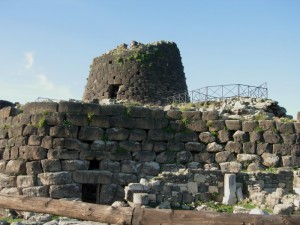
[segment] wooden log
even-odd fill
[[[0,208],[4,208],[17,210],[50,214],[85,220],[101,222],[115,224],[131,224],[132,217],[132,213],[133,209],[128,207],[126,208],[114,208],[110,206],[100,205],[87,203],[83,202],[73,201],[60,200],[42,197],[16,196],[5,195],[1,194],[0,197]]]
[[[74,201],[59,200],[41,197],[13,196],[0,194],[0,208],[5,208],[17,210],[52,214],[85,220],[107,223],[113,224],[134,225],[216,225],[300,225],[300,216],[296,215],[289,216],[279,215],[257,215],[239,214],[217,213],[200,212],[196,211],[180,210],[168,210],[144,208],[115,208],[108,206],[87,203]]]
[[[137,225],[141,225],[156,224],[165,225],[169,224],[176,225],[300,225],[300,216],[294,215],[290,216],[278,215],[259,215],[239,214],[217,213],[202,212],[185,210],[166,210],[135,208],[133,216],[132,224]]]

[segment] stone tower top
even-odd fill
[[[85,101],[90,101],[108,99],[113,99],[127,101],[134,101],[142,103],[150,103],[155,104],[164,103],[164,99],[169,96],[187,91],[187,87],[179,50],[174,42],[161,41],[148,44],[143,44],[135,41],[131,41],[130,48],[125,44],[121,44],[116,48],[94,59],[91,68],[83,99]]]

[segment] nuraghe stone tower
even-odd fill
[[[185,76],[179,50],[174,42],[168,42],[162,41],[149,44],[143,44],[133,41],[130,48],[123,44],[99,57],[94,58],[83,98],[84,101],[90,101],[108,99],[112,99],[128,101],[134,101],[142,103],[148,103],[157,104],[164,103],[165,98],[176,94],[186,92],[187,88]]]

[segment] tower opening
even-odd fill
[[[117,98],[117,94],[119,90],[120,84],[111,84],[110,86],[109,84],[108,93],[108,98],[112,99],[116,99]]]

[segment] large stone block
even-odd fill
[[[228,130],[236,131],[238,130],[242,130],[242,122],[239,120],[225,120],[225,123]]]
[[[254,154],[238,154],[237,157],[237,161],[241,163],[251,164],[249,163],[254,162],[259,163],[261,160],[262,159],[258,156]]]
[[[9,127],[8,132],[8,137],[11,138],[15,138],[19,136],[22,136],[23,132],[24,129],[26,125],[17,125]]]
[[[207,124],[208,128],[209,126],[209,131],[211,131],[212,133],[212,131],[216,132],[224,129],[225,127],[225,122],[222,120],[211,120],[213,121],[208,121]]]
[[[266,143],[257,143],[257,147],[256,152],[258,155],[262,155],[264,153],[272,153],[272,144]]]
[[[47,197],[49,196],[48,192],[49,188],[48,186],[33,186],[35,187],[31,187],[23,188],[22,190],[22,194],[26,196],[39,197]]]
[[[175,163],[176,159],[175,161],[176,157],[176,152],[169,151],[165,151],[160,153],[159,153],[156,158],[156,162],[161,163],[159,164],[164,163]]]
[[[280,135],[276,132],[272,131],[266,131],[263,133],[263,137],[266,143],[274,144],[279,143],[281,138],[280,139]]]
[[[73,178],[74,182],[82,184],[89,184],[87,183],[94,184],[110,184],[112,180],[112,173],[108,171],[104,171],[88,170],[79,170],[81,171],[77,171],[73,172]]]
[[[262,129],[262,130],[266,131],[268,130],[272,130],[276,128],[275,125],[276,127],[274,120],[261,120],[260,122],[259,120],[259,125]]]
[[[237,131],[233,134],[233,138],[235,142],[248,142],[249,140],[249,133],[247,133],[243,131],[237,130],[239,131]]]
[[[211,132],[203,132],[199,134],[199,138],[201,142],[206,143],[211,143],[216,141],[216,137],[214,135],[213,136]]]
[[[242,169],[242,164],[238,162],[224,162],[219,164],[222,172],[230,172],[237,173],[241,171]]]
[[[63,101],[59,102],[58,110],[59,112],[74,113],[81,113],[83,109],[83,105],[82,103],[74,102]]]
[[[6,165],[6,169],[5,173],[11,175],[21,175],[26,173],[26,162],[22,160],[10,160]]]
[[[121,201],[123,200],[125,195],[124,190],[124,189],[122,186],[114,184],[111,184],[107,185],[101,185],[100,199],[99,203],[102,204],[110,205],[115,201]]]
[[[140,163],[133,161],[129,160],[125,160],[121,162],[121,171],[122,173],[126,173],[137,174],[138,172],[138,164]]]
[[[20,146],[19,150],[19,154],[20,158],[24,159],[25,160],[37,160],[46,159],[47,155],[47,150],[41,147],[37,146]]]
[[[176,120],[180,120],[182,116],[182,112],[178,110],[170,110],[166,112],[167,118],[170,119]]]
[[[88,141],[101,140],[103,137],[104,132],[103,129],[96,127],[81,127],[80,130],[78,137],[81,140]]]
[[[50,128],[50,136],[55,137],[72,138],[77,138],[78,128],[77,126],[70,125],[62,126],[64,125],[59,125]]]
[[[84,114],[95,115],[99,115],[100,111],[100,107],[101,107],[99,104],[95,103],[85,103],[83,104],[82,113]]]
[[[137,181],[137,176],[132,174],[119,173],[115,173],[113,176],[113,181],[111,182],[122,186],[123,186],[127,185],[131,183],[136,183]]]
[[[214,153],[219,152],[224,150],[224,147],[222,145],[215,142],[214,142],[207,144],[206,150],[208,151],[206,152],[212,152]]]
[[[124,142],[119,142],[119,146],[120,148],[130,152],[140,152],[141,150],[141,146],[140,142],[130,141],[122,141]]]
[[[280,159],[276,154],[267,153],[263,153],[261,157],[262,157],[263,161],[262,164],[268,167],[274,167],[278,166]]]
[[[61,170],[61,165],[60,160],[56,159],[44,159],[46,160],[41,160],[42,167],[44,172],[60,172]]]
[[[176,156],[176,161],[179,163],[185,164],[193,161],[193,154],[192,156],[191,152],[187,151],[181,151],[177,153]]]
[[[52,102],[28,102],[30,103],[26,103],[22,108],[24,113],[33,114],[40,113],[53,112],[57,112],[58,107],[58,103]]]
[[[38,178],[40,183],[44,185],[61,185],[68,184],[72,183],[72,174],[69,172],[57,172],[55,173],[44,173],[38,174]]]
[[[0,173],[0,190],[4,188],[10,188],[15,187],[17,186],[16,181],[17,177],[15,176],[11,176],[4,174]]]
[[[115,162],[108,160],[102,160],[100,163],[100,170],[104,170],[109,171],[115,173],[119,173],[120,171],[120,162]]]
[[[283,156],[287,155],[291,155],[291,152],[293,147],[292,146],[288,144],[283,143],[281,144],[273,144],[273,153],[279,155]]]
[[[111,129],[107,129],[106,132],[107,135],[109,140],[114,141],[124,141],[128,139],[129,135],[129,130],[122,128],[109,128]]]
[[[173,137],[173,133],[168,132],[168,131],[157,129],[155,130],[150,130],[148,133],[148,137],[150,140],[157,141],[168,141],[172,139]]]
[[[256,121],[243,121],[242,124],[242,130],[245,132],[253,132],[258,125],[258,122]]]
[[[109,158],[106,157],[106,159],[109,159],[113,161],[131,160],[132,160],[132,156],[131,153],[127,152],[113,152],[109,154]]]
[[[64,185],[51,185],[49,189],[49,193],[51,198],[57,199],[64,198],[76,198],[81,199],[82,193],[82,186],[79,184],[68,184]]]
[[[61,159],[70,160],[74,160],[79,158],[79,151],[70,150],[64,149],[50,149],[47,154],[47,158],[50,159]]]
[[[243,144],[243,153],[250,154],[254,154],[256,151],[256,142],[246,142],[244,143]]]
[[[66,116],[66,121],[68,121],[71,125],[78,126],[87,126],[88,124],[88,116],[85,114],[71,113],[67,113]]]
[[[194,120],[190,122],[187,126],[188,129],[192,131],[199,132],[204,132],[208,131],[208,127],[206,126],[207,122],[208,121],[200,120],[195,120],[194,122]]]
[[[146,175],[153,176],[157,176],[160,171],[160,165],[156,162],[144,162],[143,164],[142,162],[141,170],[141,174],[145,175],[148,176]]]
[[[85,151],[89,150],[89,145],[86,143],[84,143],[77,139],[73,138],[66,138],[64,141],[64,149],[73,150],[81,151]]]
[[[232,152],[228,151],[224,151],[216,153],[215,157],[215,161],[218,163],[227,162],[234,161],[234,154]]]
[[[20,188],[24,188],[31,187],[35,186],[36,181],[36,177],[33,175],[21,175],[17,177],[17,187]]]
[[[176,133],[174,137],[174,140],[180,142],[195,142],[199,141],[199,138],[197,133],[196,132],[193,132],[189,133]]]
[[[214,154],[206,152],[201,152],[194,155],[194,160],[195,162],[206,163],[213,163],[215,160]]]
[[[31,135],[28,140],[28,145],[33,146],[37,146],[41,145],[42,137],[41,137],[37,135]]]
[[[103,116],[95,115],[91,118],[93,119],[90,121],[90,126],[94,127],[105,128],[110,128],[110,121],[109,116]]]
[[[212,120],[218,120],[219,118],[219,114],[217,110],[213,110],[211,111],[204,111],[202,114],[202,120],[207,120],[205,121]]]
[[[43,172],[42,168],[41,163],[40,161],[34,161],[30,162],[27,162],[26,165],[26,173],[29,175],[36,175]]]
[[[89,167],[89,163],[90,165],[89,161],[81,160],[61,160],[61,169],[64,171],[70,171],[83,170],[87,170]]]
[[[168,122],[168,120],[164,119],[146,118],[135,118],[135,120],[134,124],[135,128],[140,129],[162,129],[162,128],[167,126]]]
[[[124,105],[118,104],[113,104],[111,105],[105,105],[100,107],[100,115],[109,116],[120,116],[124,115],[126,111],[126,107]]]
[[[49,149],[53,148],[53,141],[52,137],[48,136],[46,136],[42,138],[42,140],[41,147],[45,149]]]
[[[230,131],[226,130],[221,130],[219,131],[218,132],[218,136],[217,134],[218,140],[220,143],[225,143],[231,140],[232,140],[232,135]]]
[[[295,132],[294,124],[291,122],[285,122],[287,123],[280,122],[276,122],[276,126],[278,131],[282,134],[294,134]]]
[[[294,145],[296,143],[297,139],[297,135],[295,134],[281,134],[281,136],[283,140],[284,143],[287,144]]]
[[[242,144],[240,142],[236,142],[231,141],[227,142],[227,143],[225,147],[225,150],[228,151],[235,153],[239,153],[238,154],[242,152]]]
[[[132,118],[121,116],[113,116],[115,117],[110,117],[110,123],[111,127],[128,128],[130,129],[134,127],[134,121],[136,121]]]
[[[131,131],[130,129],[129,139],[127,140],[132,141],[144,141],[146,139],[147,135],[146,131],[141,129],[132,129]]]
[[[156,157],[156,156],[155,152],[145,151],[140,151],[142,152],[138,152],[133,154],[133,158],[135,161],[142,162],[146,162],[155,161]]]
[[[193,152],[202,152],[206,150],[206,146],[202,143],[198,142],[188,142],[186,143],[185,144],[185,150]]]

